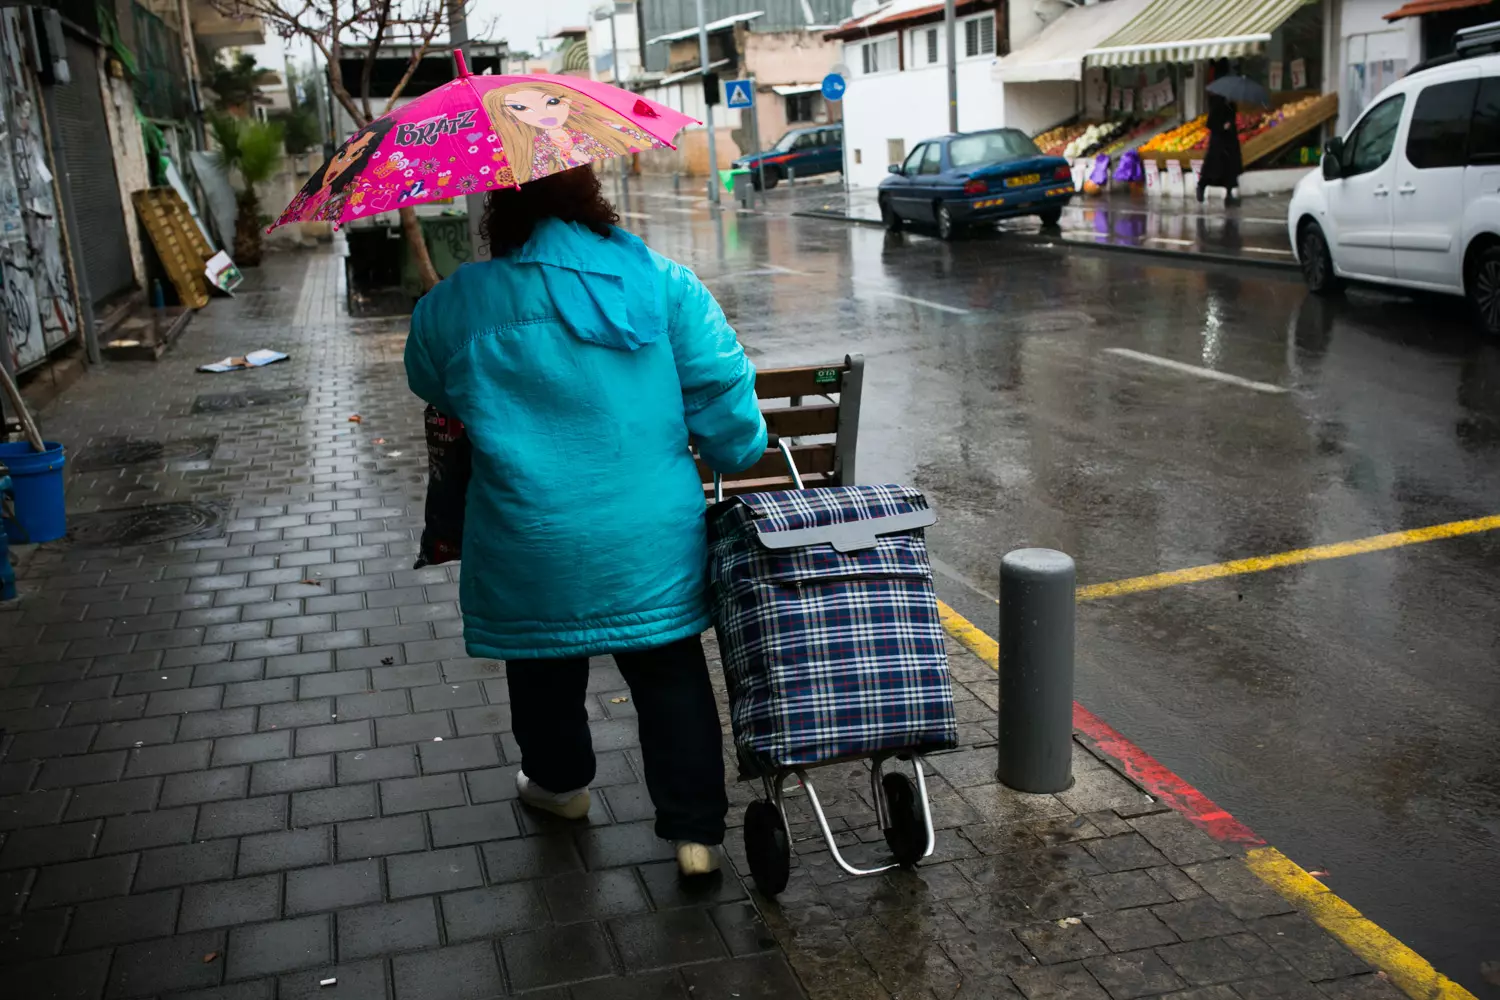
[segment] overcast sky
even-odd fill
[[[599,0],[476,0],[469,17],[471,35],[476,38],[486,32],[494,38],[507,40],[513,49],[536,52],[537,40],[563,27],[587,25],[590,9],[600,5]]]

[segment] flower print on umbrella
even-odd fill
[[[440,167],[438,160],[432,158],[421,161],[420,168],[424,173],[435,173],[439,171]]]
[[[458,180],[457,185],[459,190],[464,193],[470,193],[477,189],[479,185],[478,180],[474,175],[466,175]]]
[[[519,184],[613,155],[625,155],[642,149],[663,147],[664,143],[631,126],[622,116],[592,99],[563,85],[540,81],[490,90],[482,100]]]
[[[378,154],[378,147],[395,125],[395,119],[389,115],[375,120],[355,132],[310,178],[282,215],[281,222],[297,220],[338,222],[354,185],[364,169]]]

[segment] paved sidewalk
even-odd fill
[[[996,677],[962,647],[952,647],[964,749],[931,758],[939,851],[918,871],[849,880],[832,865],[799,794],[790,799],[798,866],[778,903],[757,898],[730,872],[687,886],[652,833],[630,700],[613,666],[596,664],[589,706],[600,768],[594,813],[576,825],[540,817],[514,802],[515,749],[502,665],[464,656],[454,566],[410,570],[425,488],[420,406],[404,388],[401,321],[352,321],[342,312],[340,260],[327,252],[280,256],[249,274],[241,296],[206,308],[161,363],[116,363],[86,376],[40,415],[46,433],[70,447],[69,504],[75,539],[27,553],[20,603],[0,613],[0,980],[16,998],[469,1000],[522,993],[541,998],[913,998],[1123,1000],[1168,993],[1186,1000],[1398,1000],[1398,993],[1251,876],[1234,849],[1210,840],[1078,746],[1075,788],[1056,796],[1018,796],[993,783]],[[858,859],[883,851],[860,766],[816,772],[840,842]],[[196,375],[196,364],[263,346],[290,352],[291,361],[248,373]],[[732,785],[735,823],[755,786]],[[738,830],[727,845],[733,868],[746,872]]]

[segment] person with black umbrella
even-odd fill
[[[1226,205],[1236,205],[1239,201],[1237,191],[1243,164],[1237,126],[1237,108],[1234,102],[1222,92],[1224,88],[1215,85],[1243,78],[1229,76],[1228,60],[1220,60],[1214,65],[1216,81],[1208,87],[1207,125],[1209,133],[1207,148],[1197,185],[1197,199],[1202,204],[1207,186],[1226,188]]]

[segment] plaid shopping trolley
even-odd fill
[[[921,753],[956,746],[957,731],[944,639],[923,532],[937,520],[920,492],[898,486],[854,486],[802,489],[787,443],[777,441],[799,490],[751,494],[717,504],[710,512],[710,588],[715,626],[729,690],[732,728],[742,770],[763,778],[767,798],[748,807],[745,824],[747,853],[757,886],[769,896],[785,887],[791,859],[781,792],[787,775],[798,775],[836,862],[853,875],[871,874],[894,866],[862,871],[842,858],[806,771],[813,766],[870,757],[871,790],[895,865],[912,865],[932,852],[933,836]],[[882,764],[893,755],[912,759],[917,786],[899,772],[882,773]]]

